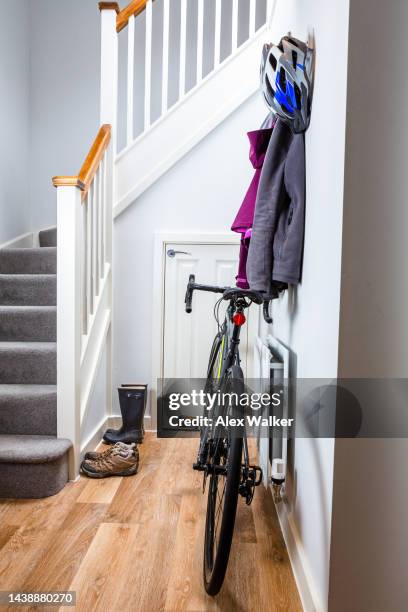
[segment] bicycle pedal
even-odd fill
[[[199,463],[194,463],[193,466],[193,470],[198,471],[202,471],[200,472],[206,471],[207,467],[205,464]]]
[[[262,483],[263,479],[263,472],[261,466],[252,465],[248,467],[251,473],[252,472],[251,476],[253,476],[253,486],[258,486]],[[256,475],[259,474],[258,476]]]

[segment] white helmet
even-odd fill
[[[300,133],[306,130],[310,122],[313,82],[313,64],[314,54],[313,50],[301,41],[289,36],[284,36],[277,47],[272,43],[264,45],[260,72],[262,93],[269,108],[273,111],[283,120],[289,124],[294,133]]]

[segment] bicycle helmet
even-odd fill
[[[260,75],[261,79],[261,89],[267,105],[273,111],[284,121],[289,125],[294,133],[301,133],[306,130],[310,122],[313,76],[313,50],[301,41],[290,36],[284,36],[277,47],[272,43],[264,45],[262,56]]]

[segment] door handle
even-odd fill
[[[170,248],[167,252],[167,256],[171,258],[173,258],[178,254],[183,254],[192,256],[191,255],[193,254],[186,252],[182,251],[178,251],[171,249]]]

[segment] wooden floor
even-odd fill
[[[201,577],[205,499],[201,491],[202,477],[191,469],[197,445],[197,440],[159,440],[150,434],[140,448],[141,459],[139,475],[127,478],[112,478],[98,481],[82,478],[78,483],[71,483],[58,495],[45,500],[29,501],[0,501],[0,590],[47,591],[73,590],[77,592],[77,611],[100,610],[106,612],[207,611],[246,612],[283,611],[296,612],[302,610],[271,496],[261,487],[257,490],[253,504],[248,508],[240,498],[237,519],[237,536],[234,540],[227,577],[220,595],[214,599],[207,596],[203,590]]]

